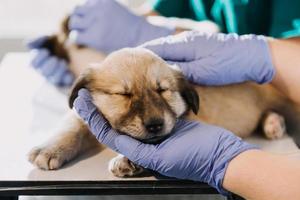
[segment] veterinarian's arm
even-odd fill
[[[46,49],[41,47],[47,38],[44,36],[45,37],[40,37],[28,43],[27,46],[34,51],[35,55],[31,61],[31,65],[36,69],[51,83],[57,86],[69,86],[73,83],[74,79],[74,77],[72,73],[71,73],[65,60],[59,58],[49,54],[51,53]]]
[[[276,70],[275,76],[272,82],[272,84],[291,99],[299,104],[300,104],[300,77],[299,79],[300,73],[300,37],[296,38],[284,39],[270,39],[269,44],[271,51],[273,63]]]
[[[252,150],[241,153],[230,162],[226,171],[223,183],[223,187],[247,199],[260,200],[271,200],[300,199],[300,161],[282,156],[272,154],[257,150]]]
[[[70,17],[69,28],[77,33],[76,43],[82,45],[107,53],[109,53],[115,50],[126,47],[133,47],[150,40],[175,33],[175,28],[171,28],[155,26],[147,22],[145,18],[134,14],[114,0],[97,0],[99,1],[88,0],[85,4],[76,8]]]
[[[178,126],[175,134],[159,145],[154,145],[144,144],[127,136],[121,136],[116,139],[116,148],[124,155],[134,162],[144,167],[149,168],[167,176],[198,181],[205,182],[218,189],[219,193],[226,194],[230,191],[241,196],[246,199],[259,200],[275,200],[300,199],[300,164],[299,160],[293,160],[282,156],[274,155],[259,150],[255,150],[252,146],[244,142],[226,130],[216,127],[196,122],[185,122],[182,127]]]

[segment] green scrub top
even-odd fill
[[[218,24],[221,28],[222,32],[232,32],[240,34],[249,34],[247,33],[260,34],[276,37],[285,37],[300,36],[300,0],[152,0],[151,2],[154,10],[164,16],[169,17],[189,18],[197,21],[206,20],[211,20]]]

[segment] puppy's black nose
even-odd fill
[[[163,128],[164,124],[164,120],[160,118],[152,118],[146,122],[145,126],[148,132],[155,134],[159,133]]]

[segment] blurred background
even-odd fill
[[[300,0],[291,0],[287,1],[279,0],[219,0],[176,0],[172,1],[166,0],[149,0],[157,12],[168,17],[173,16],[183,18],[189,18],[198,21],[209,19],[218,24],[222,32],[235,32],[239,34],[253,33],[279,37],[300,36]],[[24,43],[24,39],[31,38],[44,34],[50,34],[57,28],[60,21],[66,14],[71,12],[75,5],[84,2],[82,0],[0,0],[0,60],[6,52],[19,51],[25,51]],[[146,2],[147,0],[118,0],[122,3],[134,9]],[[182,9],[189,13],[181,13]]]
[[[35,37],[35,36],[45,34],[49,34],[55,31],[58,27],[58,25],[63,17],[68,13],[78,4],[84,2],[81,0],[24,0],[26,1],[18,0],[0,0],[0,62],[5,54],[5,53],[14,51],[21,52],[27,50],[24,44],[24,40]],[[129,5],[131,7],[136,7],[142,4],[146,0],[122,0],[122,3]]]

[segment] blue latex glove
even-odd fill
[[[98,111],[95,105],[93,104],[92,99],[87,89],[80,89],[78,93],[78,96],[73,103],[73,107],[82,119],[86,122],[89,127],[89,128],[94,135],[97,139],[100,142],[104,144],[114,150],[118,152],[118,151],[115,145],[115,139],[121,135],[118,132],[111,128],[111,126],[105,118]]]
[[[52,55],[50,55],[50,53],[46,48],[42,48],[43,43],[44,43],[47,38],[47,36],[42,36],[28,43],[27,45],[30,49],[34,49],[36,51],[36,55],[34,57],[31,62],[31,65],[41,73],[48,81],[57,86],[63,87],[64,86],[69,86],[73,83],[74,79],[74,78],[73,74],[69,70],[67,62],[64,60],[56,57]]]
[[[275,72],[271,59],[268,45],[265,36],[248,35],[226,34],[218,33],[209,35],[195,31],[191,31],[189,32],[185,32],[178,35],[161,38],[147,43],[142,46],[151,50],[170,63],[178,65],[187,79],[197,84],[210,85],[220,85],[250,81],[254,81],[258,83],[266,83],[271,81],[274,76]]]
[[[111,148],[124,155],[136,164],[155,171],[167,176],[176,178],[193,180],[207,183],[218,190],[223,195],[229,194],[222,186],[223,179],[228,165],[233,158],[246,150],[255,149],[256,147],[245,142],[230,132],[222,128],[198,122],[192,121],[178,120],[173,130],[173,134],[160,144],[155,145],[145,144],[130,137],[125,135],[120,135],[112,129],[106,120],[97,111],[87,90],[82,89],[74,103],[74,107],[82,118],[89,126],[91,131],[97,138],[100,142],[105,144]]]
[[[175,31],[174,29],[155,26],[147,22],[143,17],[137,16],[132,13],[126,8],[122,6],[114,0],[88,0],[85,4],[76,8],[70,17],[69,28],[78,32],[76,43],[82,45],[83,45],[108,53],[121,48],[128,47],[133,47],[143,43],[143,42],[171,34]]]

